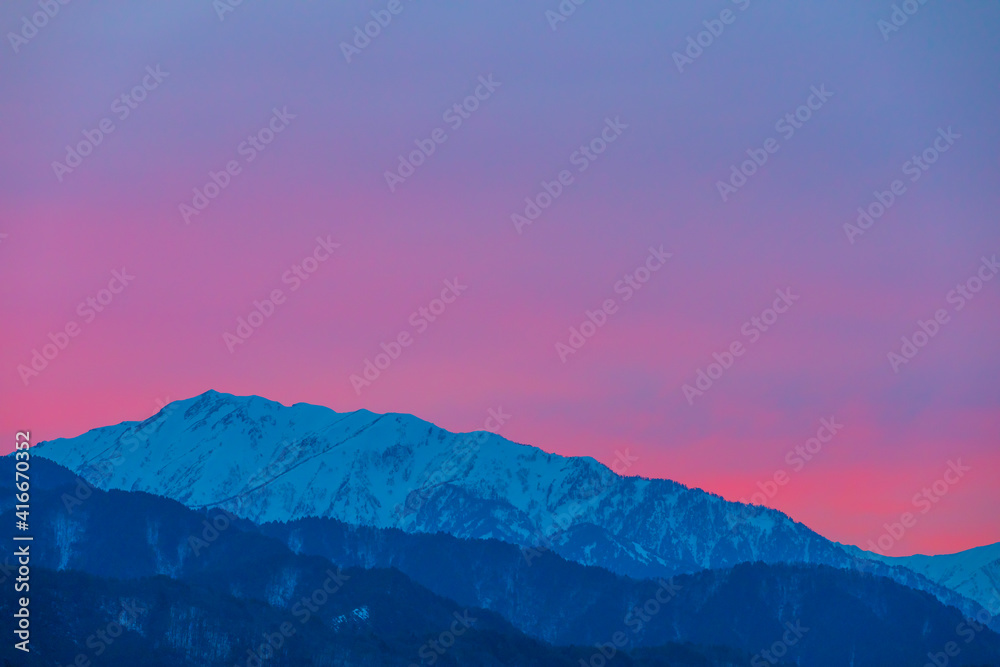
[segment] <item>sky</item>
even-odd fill
[[[1000,152],[1000,5],[978,2],[690,2],[493,2],[232,3],[228,0],[98,5],[15,0],[0,8],[0,136],[6,158],[0,164],[0,429],[9,452],[16,431],[30,429],[35,442],[151,415],[165,402],[213,390],[350,409],[412,413],[451,431],[481,430],[491,409],[511,415],[500,434],[559,454],[592,456],[608,464],[627,450],[633,474],[660,477],[779,509],[831,539],[897,555],[952,552],[999,541],[1000,283],[997,274]]]

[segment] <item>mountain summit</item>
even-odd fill
[[[589,457],[564,457],[514,443],[488,431],[455,435],[408,414],[376,414],[365,410],[343,413],[304,403],[286,406],[256,396],[242,397],[212,391],[170,404],[149,419],[95,429],[77,437],[38,444],[36,453],[67,467],[100,488],[144,491],[174,499],[192,508],[219,507],[257,523],[327,516],[354,525],[398,528],[411,533],[446,533],[471,540],[492,538],[519,545],[528,561],[548,549],[564,558],[639,578],[652,578],[732,566],[746,562],[825,564],[847,569],[865,569],[930,592],[949,604],[974,612],[978,606],[906,568],[869,560],[863,552],[851,553],[776,510],[730,502],[714,494],[666,480],[624,476]]]

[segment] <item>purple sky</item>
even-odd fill
[[[510,3],[243,3],[222,14],[207,0],[150,5],[69,3],[31,29],[39,3],[17,0],[0,9],[0,131],[6,157],[0,169],[0,302],[5,315],[0,382],[2,432],[31,428],[36,441],[153,414],[158,404],[213,389],[335,408],[408,412],[455,431],[481,429],[490,408],[512,415],[502,435],[565,455],[590,455],[609,464],[628,447],[634,474],[670,478],[739,500],[770,488],[766,502],[834,539],[867,547],[906,511],[919,519],[886,553],[947,552],[997,541],[1000,285],[988,260],[1000,254],[997,220],[1000,134],[1000,7],[993,3],[927,2],[891,32],[892,2],[698,2],[685,5],[587,2],[556,23],[557,0]],[[346,60],[344,46],[374,13],[392,21]],[[248,338],[237,323],[276,290],[280,301]],[[842,427],[811,453],[797,453],[830,417]],[[889,208],[866,229],[846,230],[863,207],[878,213],[876,191]],[[935,330],[904,364],[902,339],[922,329]],[[420,145],[429,153],[411,173],[399,163]],[[410,343],[391,361],[377,354],[401,337]],[[735,344],[739,354],[725,370],[711,363]],[[366,360],[388,366],[363,385]],[[753,157],[745,182],[731,173]],[[971,470],[946,474],[957,461]]]

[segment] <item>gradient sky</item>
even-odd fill
[[[1000,5],[983,2],[927,2],[886,40],[878,24],[892,14],[892,2],[799,2],[585,3],[553,30],[546,16],[558,0],[509,3],[411,2],[348,64],[339,45],[390,3],[244,2],[220,18],[212,2],[67,4],[28,40],[10,40],[39,5],[17,0],[0,9],[0,138],[0,306],[5,316],[0,354],[0,428],[10,451],[14,430],[31,428],[36,441],[153,414],[159,401],[186,398],[210,388],[282,401],[412,413],[453,431],[480,429],[491,407],[513,415],[501,434],[551,451],[612,462],[618,449],[638,457],[630,472],[680,481],[733,499],[748,498],[780,469],[790,478],[767,503],[835,540],[866,546],[908,510],[919,520],[887,554],[951,552],[999,540],[1000,279],[990,282],[959,311],[946,295],[999,251]],[[566,168],[575,180],[533,224],[517,232],[510,216]],[[843,227],[897,178],[907,186],[883,217],[851,245]],[[910,362],[894,373],[886,356],[940,308],[950,319]],[[563,364],[555,346],[609,297],[619,306],[603,327]],[[288,299],[231,354],[222,337],[277,287]],[[392,193],[383,174],[439,127],[449,138]],[[772,136],[781,147],[724,203],[715,184]],[[242,168],[220,195],[186,225],[178,208],[232,159]],[[737,339],[747,351],[691,406],[681,390]],[[415,341],[360,395],[349,379],[404,330]],[[17,369],[71,321],[81,330],[41,373],[24,383]],[[106,117],[115,129],[60,182],[52,165]],[[614,285],[662,245],[673,256],[627,303]],[[727,8],[733,21],[680,73],[673,54]],[[237,147],[284,107],[296,118],[250,163]],[[295,292],[281,276],[315,249],[318,235],[341,245]],[[409,318],[456,277],[468,289],[421,333]],[[914,183],[902,168],[949,126],[961,137]],[[740,331],[787,287],[800,297],[755,343]],[[608,117],[628,126],[582,174],[571,161],[574,152],[600,134]],[[831,416],[844,427],[799,471],[785,461]],[[788,139],[774,125],[823,85],[834,94]],[[501,85],[455,130],[442,117],[490,75]],[[912,500],[958,460],[970,468],[924,515]],[[168,76],[122,120],[112,104],[158,65]],[[77,306],[103,289],[122,266],[136,278],[91,320]]]

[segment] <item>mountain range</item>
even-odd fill
[[[485,432],[453,434],[410,415],[340,412],[303,403],[287,407],[259,397],[238,397],[211,391],[168,405],[150,419],[94,429],[78,437],[39,443],[32,453],[52,461],[53,488],[62,488],[44,562],[56,581],[71,570],[87,577],[128,577],[133,583],[162,577],[240,600],[253,600],[280,609],[291,599],[274,590],[297,591],[317,578],[302,562],[356,569],[356,582],[384,569],[427,596],[483,611],[484,629],[542,652],[562,646],[607,644],[620,631],[626,640],[615,660],[654,660],[688,650],[696,664],[776,664],[760,652],[781,645],[791,664],[832,665],[920,664],[953,640],[963,647],[950,664],[1000,664],[999,620],[1000,544],[948,556],[889,558],[830,541],[777,510],[737,503],[667,480],[627,476],[631,456],[624,450],[612,470],[591,458],[558,456]],[[368,606],[367,630],[395,645],[400,627],[414,636],[433,631],[415,618],[391,620],[372,592],[337,606],[319,634],[329,631],[332,620]],[[824,629],[803,634],[793,646],[780,644],[795,624]],[[225,521],[227,528],[217,540],[208,540],[199,524]],[[663,609],[640,623],[634,611],[652,599]],[[971,627],[978,627],[967,646],[959,635]],[[431,626],[456,609],[444,607]]]

